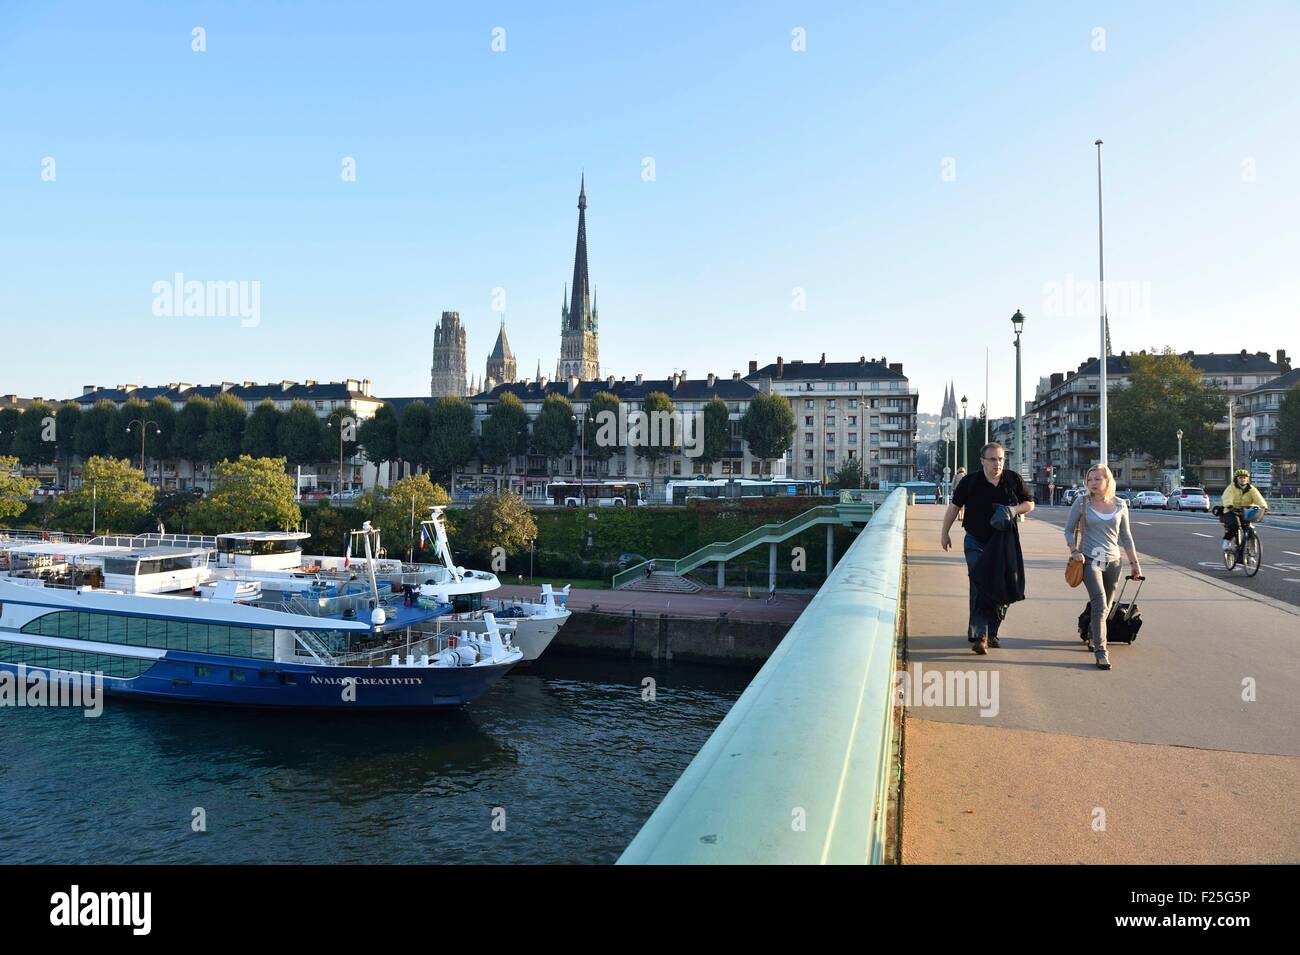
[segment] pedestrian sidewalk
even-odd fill
[[[1143,628],[1136,644],[1111,646],[1112,671],[1100,671],[1076,633],[1076,619],[1088,596],[1063,582],[1066,544],[1060,530],[1031,518],[1020,525],[1027,577],[1026,601],[1012,606],[1001,629],[1001,648],[978,657],[966,642],[967,586],[960,525],[953,525],[953,549],[945,554],[938,545],[943,507],[917,504],[909,508],[907,540],[907,639],[909,671],[985,671],[986,685],[996,688],[996,715],[981,716],[979,706],[909,705],[904,720],[903,863],[1205,863],[1300,862],[1300,818],[1294,799],[1300,785],[1300,612],[1203,575],[1144,557]]]

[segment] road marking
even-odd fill
[[[1155,526],[1151,522],[1141,521],[1134,521],[1138,524],[1144,526]]]
[[[1198,532],[1194,532],[1195,536],[1200,536],[1206,538],[1212,538],[1212,535],[1205,534]]]
[[[1289,551],[1284,551],[1282,552],[1291,556],[1295,556],[1300,557],[1300,553]]]

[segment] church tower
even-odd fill
[[[443,311],[439,326],[435,328],[435,337],[432,356],[431,379],[431,396],[435,398],[446,396],[466,396],[468,391],[466,353],[466,332],[460,321],[458,311]]]
[[[585,222],[586,199],[584,174],[581,181],[578,205],[579,214],[572,287],[571,293],[566,289],[568,301],[562,305],[562,327],[560,357],[557,367],[557,378],[561,380],[574,375],[581,380],[592,380],[600,378],[598,348],[598,313],[589,283]]]
[[[500,330],[493,349],[487,360],[485,390],[489,390],[497,384],[510,383],[517,381],[517,362],[511,351],[505,332],[504,317],[501,321]]]

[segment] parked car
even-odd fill
[[[299,500],[305,502],[312,502],[325,500],[330,496],[328,491],[321,489],[309,489],[304,491],[300,495]]]
[[[1135,493],[1128,489],[1117,491],[1116,496],[1117,498],[1125,501],[1131,503]]]
[[[1167,497],[1162,493],[1155,490],[1146,490],[1138,493],[1133,500],[1133,506],[1140,509],[1153,508],[1164,508],[1167,504]]]
[[[1062,505],[1067,506],[1072,505],[1076,497],[1084,493],[1084,489],[1080,487],[1072,487],[1065,490],[1062,499]]]
[[[1166,509],[1200,511],[1208,513],[1210,508],[1209,496],[1204,489],[1197,487],[1183,487],[1169,496],[1166,505]]]

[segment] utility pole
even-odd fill
[[[1107,422],[1108,406],[1108,370],[1107,363],[1109,338],[1107,324],[1104,276],[1104,241],[1102,186],[1102,140],[1095,140],[1097,150],[1098,192],[1099,288],[1100,311],[1099,350],[1099,441],[1100,463],[1108,464],[1108,426]]]

